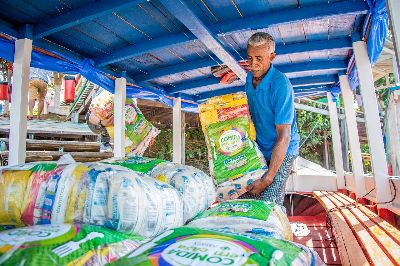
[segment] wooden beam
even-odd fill
[[[116,11],[128,8],[132,6],[146,1],[144,0],[99,0],[95,3],[90,3],[76,9],[72,9],[71,11],[63,12],[59,16],[53,17],[38,24],[34,26],[34,38],[37,39],[41,39],[41,38],[72,27],[109,14]]]
[[[338,78],[340,79],[340,84],[343,100],[345,111],[347,128],[351,154],[352,162],[352,168],[355,181],[355,188],[352,189],[356,192],[357,197],[363,197],[366,193],[363,166],[361,154],[360,143],[357,126],[356,120],[356,116],[353,104],[353,94],[351,90],[347,75],[342,75]]]
[[[191,31],[209,50],[213,53],[225,64],[244,82],[245,82],[247,76],[246,72],[240,65],[232,55],[224,48],[224,46],[214,33],[212,33],[200,19],[196,15],[183,1],[177,0],[170,0],[161,2],[162,5]]]
[[[353,47],[360,86],[360,90],[364,107],[367,133],[370,152],[371,153],[373,173],[376,186],[376,196],[378,202],[389,202],[392,197],[390,189],[386,156],[383,140],[383,134],[380,119],[377,99],[375,93],[374,83],[373,79],[372,70],[368,54],[367,45],[364,41],[361,41],[353,43]]]
[[[15,49],[13,69],[13,87],[11,111],[10,122],[10,132],[9,136],[10,142],[10,148],[9,165],[15,165],[25,163],[27,124],[28,94],[31,56],[32,50],[32,40],[28,39],[19,39],[15,41]]]
[[[64,152],[85,151],[100,152],[100,144],[97,142],[72,141],[64,141],[44,140],[26,139],[26,149],[32,151],[59,151],[61,147]],[[9,139],[5,138],[0,138],[0,141],[6,142],[7,148],[9,145]]]

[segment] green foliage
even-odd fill
[[[300,156],[306,159],[319,164],[323,166],[323,151],[324,139],[325,135],[328,135],[328,141],[331,137],[330,133],[330,124],[329,117],[324,115],[302,110],[297,110],[297,125],[300,136],[301,141],[300,142],[302,145],[300,149]]]
[[[189,128],[185,130],[185,158],[186,164],[196,167],[208,173],[209,169],[207,156],[208,152],[203,133],[201,128]],[[153,145],[148,148],[144,155],[149,157],[172,161],[172,129],[161,129],[161,131]]]

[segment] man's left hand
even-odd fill
[[[272,184],[273,180],[274,179],[266,176],[262,176],[264,177],[260,179],[255,181],[248,186],[247,189],[248,192],[253,195],[260,195],[268,186]]]

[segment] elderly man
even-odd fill
[[[249,65],[251,70],[247,77],[245,87],[251,116],[255,126],[257,135],[257,142],[267,162],[269,168],[261,179],[254,182],[247,188],[248,192],[241,197],[244,198],[255,198],[275,202],[282,205],[284,200],[285,186],[287,180],[294,161],[298,154],[300,137],[297,130],[294,103],[294,94],[292,86],[288,78],[273,66],[272,62],[276,56],[275,51],[275,42],[270,34],[259,32],[252,35],[248,41],[247,49]]]

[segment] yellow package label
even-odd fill
[[[76,166],[72,174],[72,176],[75,181],[70,192],[68,206],[66,211],[65,222],[66,223],[72,223],[74,222],[74,218],[80,214],[75,210],[83,210],[85,201],[86,199],[86,189],[85,189],[80,185],[82,180],[81,180],[85,173],[89,171],[90,169],[89,167],[80,164]]]
[[[235,93],[214,97],[209,99],[206,103],[199,105],[199,113],[201,125],[204,132],[207,125],[232,119],[243,116],[249,117],[250,121],[249,138],[254,141],[256,140],[256,133],[254,125],[250,118],[250,114],[248,108],[248,104],[247,99],[244,93]]]
[[[24,198],[25,189],[27,188],[29,179],[31,172],[30,170],[23,170],[19,171],[4,171],[1,176],[0,179],[0,224],[7,225],[23,225],[21,218],[23,203],[22,199]]]

